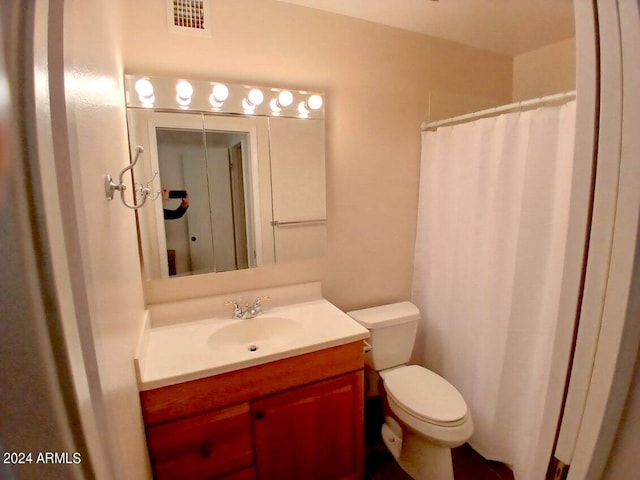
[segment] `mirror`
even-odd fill
[[[169,275],[175,275],[179,272],[203,272],[235,270],[249,268],[249,252],[255,252],[255,247],[246,241],[255,237],[248,230],[253,223],[246,218],[252,209],[245,209],[245,194],[251,191],[244,189],[243,166],[248,134],[241,132],[209,131],[183,130],[164,128],[157,128],[156,135],[158,153],[159,175],[161,180],[164,223],[167,251],[172,253],[169,257]],[[252,254],[252,265],[256,259]]]
[[[295,116],[255,114],[242,114],[200,109],[192,103],[188,108],[171,108],[158,102],[160,83],[147,77],[154,85],[154,105],[141,106],[130,100],[136,95],[134,78],[127,76],[127,115],[131,151],[139,144],[145,150],[134,170],[134,180],[139,184],[149,184],[155,200],[137,210],[140,247],[145,278],[152,279],[237,270],[318,257],[324,254],[326,238],[324,135],[324,121],[316,115],[301,115],[297,108]],[[180,97],[174,93],[173,103]],[[161,79],[170,84],[177,81]]]

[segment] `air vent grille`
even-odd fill
[[[207,0],[167,0],[167,20],[169,31],[183,33],[210,34],[209,8]]]

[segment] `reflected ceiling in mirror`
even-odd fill
[[[155,201],[137,211],[137,216],[144,275],[149,279],[238,270],[318,257],[324,254],[326,239],[326,211],[323,100],[319,93],[240,85],[226,85],[221,89],[222,83],[134,76],[125,76],[130,149],[140,145],[146,150],[134,171],[135,179],[155,178],[152,190],[159,192]]]

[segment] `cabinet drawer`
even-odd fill
[[[255,366],[192,381],[140,392],[141,404],[145,425],[153,425],[194,414],[248,401],[260,397],[302,385],[334,377],[341,374],[362,369],[364,360],[362,342],[359,341]]]
[[[207,479],[253,464],[253,455],[249,409],[249,405],[245,403],[230,407],[189,417],[147,428],[147,437],[150,454],[156,480],[173,479],[190,480]]]
[[[250,467],[245,469],[228,474],[221,477],[216,477],[212,480],[256,480],[256,474],[255,467]]]

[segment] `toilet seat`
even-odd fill
[[[445,427],[457,427],[467,421],[468,413],[468,408],[462,396],[453,385],[432,371],[418,365],[412,365],[394,369],[385,373],[384,382],[386,393],[405,414],[430,424]]]

